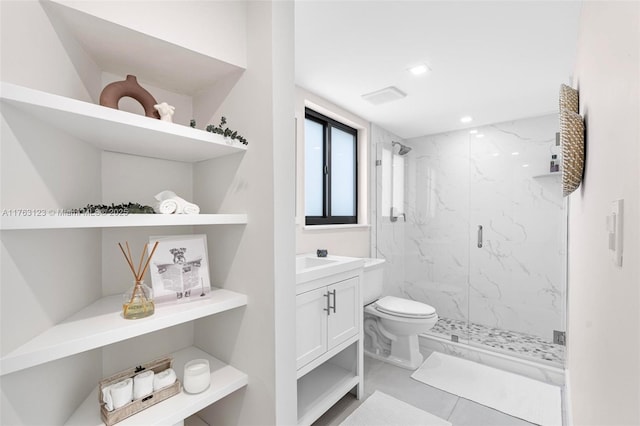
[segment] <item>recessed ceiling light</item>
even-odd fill
[[[414,75],[419,75],[427,73],[430,69],[426,64],[421,64],[408,68],[408,71]]]
[[[519,152],[512,152],[511,155],[515,156],[519,155]]]
[[[476,137],[479,138],[483,138],[484,136],[484,134],[476,134]]]
[[[474,119],[470,116],[465,116],[461,118],[460,117],[460,122],[464,123],[468,123],[472,121]]]
[[[525,168],[529,167],[529,165],[527,164],[523,164],[522,167]]]
[[[478,132],[478,130],[476,129],[472,129],[474,130],[470,130],[469,133],[472,134],[477,134]]]

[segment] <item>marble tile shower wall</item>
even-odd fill
[[[560,152],[554,141],[558,126],[557,115],[550,115],[477,128],[479,137],[465,130],[413,139],[406,141],[414,150],[407,156],[405,197],[407,220],[403,230],[405,245],[400,249],[397,244],[379,247],[379,251],[396,249],[404,254],[404,279],[399,291],[402,295],[433,305],[443,317],[530,334],[551,340],[554,330],[564,330],[565,290],[564,274],[565,242],[564,209],[559,176],[538,176],[549,172],[550,155]],[[477,248],[477,225],[483,225],[483,248]]]

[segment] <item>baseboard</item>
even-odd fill
[[[565,383],[563,389],[564,394],[563,401],[563,426],[573,426],[572,410],[571,397],[571,389],[570,373],[569,369],[565,369]]]
[[[500,353],[494,352],[462,343],[453,342],[444,338],[428,335],[419,335],[420,349],[425,357],[433,351],[439,352],[463,358],[506,371],[512,372],[518,374],[561,387],[565,386],[565,369],[553,366],[535,362]]]

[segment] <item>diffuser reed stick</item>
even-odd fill
[[[139,280],[142,280],[148,269],[149,264],[151,259],[154,254],[159,242],[157,241],[156,241],[152,250],[149,256],[142,272],[139,277]]]
[[[155,243],[153,248],[145,263],[144,260],[147,250],[147,245],[143,248],[137,270],[134,268],[133,257],[128,242],[125,242],[126,252],[121,243],[117,243],[126,260],[131,270],[135,280],[133,289],[125,294],[123,302],[123,316],[127,319],[133,319],[146,317],[154,313],[154,306],[152,290],[144,284],[143,280],[150,263],[151,259],[157,248],[158,242]]]

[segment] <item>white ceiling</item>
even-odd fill
[[[408,138],[557,112],[559,84],[570,84],[576,50],[580,2],[574,1],[326,1],[297,0],[296,5],[295,55],[296,84],[380,126],[402,138]],[[393,85],[408,95],[403,99],[375,106],[360,96]],[[426,75],[412,76],[406,68],[424,61],[432,70]],[[473,117],[473,123],[463,124],[458,120],[467,114]]]

